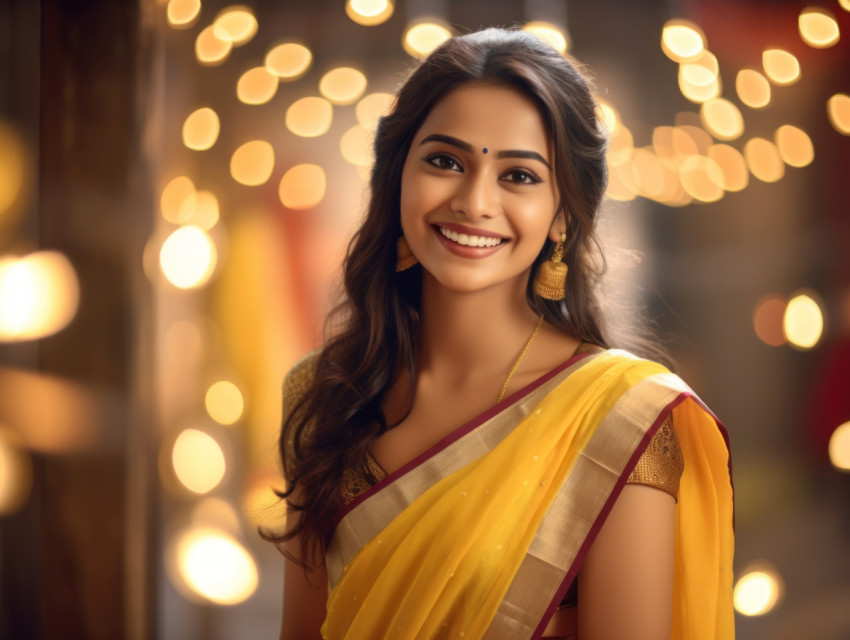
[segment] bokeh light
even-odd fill
[[[775,141],[781,157],[784,162],[789,165],[795,167],[804,167],[809,165],[814,159],[814,148],[811,140],[805,131],[791,125],[783,125],[776,130],[775,137]]]
[[[320,204],[324,197],[327,183],[325,172],[320,166],[313,164],[300,164],[293,167],[286,172],[281,180],[279,187],[279,197],[283,205],[289,209],[302,210],[312,208]]]
[[[718,76],[708,83],[700,85],[694,84],[688,81],[680,68],[678,82],[680,91],[685,98],[692,102],[699,104],[717,97],[721,94],[721,83]]]
[[[287,110],[285,116],[285,122],[288,129],[293,133],[302,137],[314,137],[321,136],[329,130],[333,119],[333,108],[330,102],[320,97],[305,97],[293,103]]]
[[[363,95],[367,84],[366,76],[360,71],[351,67],[338,67],[324,74],[320,80],[319,85],[320,93],[332,103],[342,105],[353,103]]]
[[[0,426],[0,516],[10,515],[21,509],[26,503],[31,493],[33,472],[32,471],[32,463],[29,453],[23,446],[17,434]]]
[[[230,173],[234,180],[246,186],[256,186],[266,183],[273,172],[275,160],[274,149],[269,142],[262,140],[253,140],[243,144],[233,153],[230,163]]]
[[[26,150],[23,140],[16,130],[0,121],[0,232],[6,225],[11,226],[10,211],[15,203],[19,200],[25,184],[26,168]]]
[[[366,128],[360,125],[356,125],[346,131],[341,138],[340,143],[340,150],[345,160],[352,164],[359,166],[369,166],[374,160],[372,148],[373,136],[373,132]]]
[[[831,435],[828,447],[829,456],[831,464],[837,469],[846,472],[850,471],[850,420],[838,426]]]
[[[56,333],[68,325],[76,314],[79,304],[79,282],[74,268],[63,254],[53,251],[39,251],[25,256],[0,258],[0,342],[11,342],[39,339]]]
[[[167,20],[170,26],[176,29],[187,29],[194,25],[199,15],[201,7],[201,0],[169,0],[166,11],[167,16]]]
[[[256,564],[245,548],[229,534],[215,528],[199,527],[180,534],[177,544],[177,564],[181,578],[192,591],[214,603],[224,605],[233,605],[242,602],[252,595],[257,588],[258,576]]]
[[[717,80],[719,75],[719,64],[715,55],[709,51],[704,50],[692,61],[680,64],[680,73],[688,84],[699,86],[709,85]]]
[[[226,466],[224,454],[218,443],[213,437],[201,430],[189,428],[182,431],[175,440],[172,449],[171,461],[175,474],[180,482],[189,490],[198,494],[206,494],[220,484],[225,474]]]
[[[770,294],[765,296],[757,302],[753,315],[753,327],[758,338],[767,345],[777,347],[783,345],[786,341],[783,324],[787,302],[783,297],[775,294]]]
[[[762,138],[752,138],[744,144],[744,156],[751,173],[761,181],[771,183],[779,180],[785,175],[785,165],[776,146],[771,142]]]
[[[281,490],[283,483],[279,473],[263,472],[255,475],[247,481],[242,494],[242,507],[244,515],[253,523],[266,529],[283,530],[285,526],[286,509],[285,504],[277,495],[274,490],[275,485]]]
[[[850,96],[843,94],[835,94],[828,99],[827,104],[827,111],[829,119],[833,127],[840,133],[844,135],[850,135]]]
[[[381,92],[377,92],[365,96],[356,104],[355,111],[358,122],[364,127],[372,131],[376,129],[380,118],[388,113],[394,101],[394,95],[389,93]]]
[[[164,219],[173,223],[178,224],[182,222],[181,216],[185,213],[187,206],[187,202],[193,199],[196,193],[195,185],[189,177],[180,175],[174,178],[167,184],[163,190],[160,200],[161,211]]]
[[[705,127],[715,138],[726,141],[738,138],[744,132],[744,124],[743,117],[739,109],[731,102],[722,98],[715,98],[702,103],[700,110],[700,117]]]
[[[749,182],[749,173],[746,162],[742,154],[736,149],[728,145],[722,144],[715,144],[710,147],[707,154],[709,158],[715,162],[722,172],[723,177],[722,188],[728,192],[739,192],[746,188]]]
[[[218,200],[212,192],[205,190],[199,190],[185,200],[180,211],[180,223],[195,225],[205,230],[210,230],[218,223],[220,215]]]
[[[207,283],[215,269],[217,258],[216,249],[209,235],[200,227],[193,225],[187,225],[176,230],[164,240],[160,253],[160,266],[163,274],[171,284],[181,289],[191,289],[200,287]]]
[[[164,340],[164,348],[166,357],[172,362],[182,364],[199,362],[204,353],[204,336],[196,323],[188,320],[181,320],[173,323],[166,332]]]
[[[252,39],[258,30],[258,23],[252,11],[247,6],[235,5],[225,9],[219,13],[213,24],[213,28],[216,36],[221,39],[229,39],[236,46],[244,44]]]
[[[236,90],[237,98],[245,104],[254,105],[264,104],[270,101],[274,96],[279,85],[279,76],[268,70],[266,66],[259,66],[250,69],[241,75],[237,82]]]
[[[735,585],[733,593],[733,601],[735,609],[740,613],[747,616],[754,616],[763,615],[771,611],[780,603],[784,593],[784,582],[777,570],[768,563],[762,562],[750,567],[742,573]]]
[[[393,1],[387,0],[347,0],[345,8],[346,13],[351,20],[358,24],[365,26],[375,26],[383,23],[392,16],[394,9]]]
[[[296,80],[305,74],[312,62],[312,54],[308,48],[298,43],[288,42],[276,46],[267,53],[264,62],[267,69],[282,80],[289,81]]]
[[[682,186],[686,192],[696,200],[707,203],[719,200],[723,197],[724,193],[723,185],[724,179],[722,170],[714,161],[707,157],[699,155],[693,155],[684,160],[680,169],[680,178]]]
[[[620,115],[615,107],[605,100],[597,96],[597,102],[602,121],[604,122],[606,128],[609,132],[613,132],[620,126],[622,121]]]
[[[702,30],[692,22],[680,19],[671,19],[665,23],[662,30],[661,43],[662,49],[669,58],[677,62],[689,61],[699,56],[705,48],[706,40]]]
[[[807,7],[802,10],[798,19],[798,27],[801,38],[809,45],[815,48],[826,48],[834,45],[841,39],[838,25],[834,15],[826,9],[818,7]]]
[[[564,30],[551,23],[543,21],[533,21],[523,25],[523,30],[531,33],[547,44],[551,46],[562,54],[567,52],[569,48],[569,39]]]
[[[231,425],[235,423],[242,417],[244,410],[244,399],[241,391],[234,383],[226,380],[221,380],[212,384],[208,389],[205,396],[205,406],[210,417],[217,422],[224,425]]]
[[[220,121],[216,112],[212,109],[208,107],[203,107],[198,109],[189,115],[184,122],[182,130],[182,137],[184,145],[189,148],[195,150],[205,150],[211,148],[217,140],[220,130]]]
[[[408,27],[403,36],[403,48],[410,55],[416,58],[424,58],[451,36],[450,30],[444,26],[436,22],[427,21],[418,23]]]
[[[198,35],[195,42],[195,50],[196,58],[201,65],[208,66],[214,66],[222,64],[228,57],[233,47],[233,43],[231,39],[226,36],[221,37],[216,33],[214,25],[210,25],[201,31]]]
[[[762,57],[763,67],[768,78],[775,84],[780,86],[784,86],[793,84],[799,80],[801,71],[799,62],[795,56],[789,52],[781,49],[768,49],[763,52]]]
[[[771,91],[770,84],[766,77],[755,69],[741,69],[736,76],[736,91],[740,100],[747,106],[754,109],[762,109],[769,105],[771,100]]]
[[[816,346],[822,336],[824,325],[824,319],[822,309],[813,292],[799,293],[790,299],[786,308],[783,321],[783,327],[786,339],[793,346],[802,350],[807,350]]]

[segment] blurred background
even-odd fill
[[[374,124],[416,61],[449,35],[487,26],[523,25],[589,66],[611,134],[610,184],[601,227],[610,255],[609,301],[642,304],[684,376],[727,426],[731,435],[736,493],[735,601],[739,637],[752,640],[850,639],[850,164],[850,1],[669,0],[283,0],[232,5],[218,0],[0,0],[0,638],[206,639],[277,637],[284,562],[256,529],[281,525],[272,488],[282,488],[276,454],[281,382],[290,365],[320,342],[324,315],[336,294],[341,256],[364,211]]]

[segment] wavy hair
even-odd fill
[[[535,295],[532,284],[540,264],[549,256],[554,245],[549,238],[532,266],[527,293],[528,304],[550,323],[582,341],[608,346],[603,320],[595,295],[596,283],[604,268],[595,234],[597,214],[607,182],[605,153],[607,138],[589,82],[576,63],[530,34],[519,30],[488,29],[448,39],[417,67],[399,91],[390,113],[380,119],[375,138],[370,200],[365,221],[350,242],[344,264],[344,301],[330,314],[328,327],[338,327],[318,355],[313,383],[284,419],[279,448],[288,484],[283,496],[302,516],[279,537],[267,533],[265,537],[279,543],[300,536],[300,564],[306,567],[323,556],[332,536],[342,504],[340,486],[344,470],[363,467],[370,444],[390,427],[382,410],[384,395],[404,370],[416,378],[422,272],[420,265],[400,273],[395,271],[397,238],[402,234],[400,220],[401,174],[412,140],[433,106],[452,90],[468,82],[484,81],[514,88],[537,104],[554,150],[557,189],[568,226],[564,258],[570,270],[564,301],[547,301]]]

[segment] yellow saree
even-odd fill
[[[322,633],[327,640],[346,638],[539,638],[571,582],[631,471],[655,431],[671,411],[685,461],[676,513],[673,638],[726,639],[734,637],[731,597],[732,569],[732,492],[726,431],[681,380],[659,365],[614,350],[578,356],[492,408],[349,504],[342,514],[326,557],[330,593]]]

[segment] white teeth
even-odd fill
[[[502,239],[493,237],[479,236],[456,232],[439,225],[440,234],[452,241],[464,246],[479,247],[491,247],[502,243]]]

